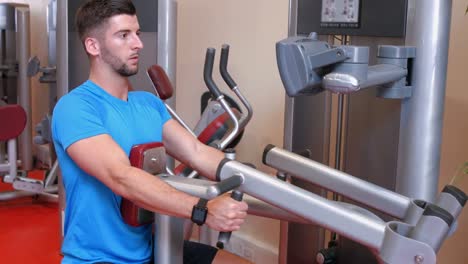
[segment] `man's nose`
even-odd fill
[[[143,43],[138,35],[135,35],[133,46],[134,49],[142,49],[144,47]]]

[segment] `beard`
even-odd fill
[[[125,77],[129,77],[134,75],[137,74],[138,70],[138,63],[134,69],[132,69],[125,63],[119,58],[110,52],[106,47],[102,47],[102,57],[103,61],[109,64],[112,68],[116,72],[122,76]]]

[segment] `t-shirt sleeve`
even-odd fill
[[[154,101],[155,106],[158,111],[159,112],[161,117],[161,122],[163,126],[168,120],[169,120],[172,118],[162,100],[158,97],[153,95]]]
[[[66,96],[59,101],[54,109],[52,120],[52,134],[54,141],[62,146],[64,150],[74,143],[80,140],[101,134],[108,134],[107,130],[104,126],[99,112],[95,107],[81,98],[70,96]]]

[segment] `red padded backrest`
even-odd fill
[[[171,97],[173,93],[173,88],[168,76],[162,67],[158,65],[151,65],[147,70],[148,75],[150,78],[159,96],[162,100],[165,100]]]
[[[6,141],[17,137],[21,134],[25,127],[27,118],[26,113],[23,108],[19,105],[7,105],[5,106],[0,106],[0,141]]]
[[[224,112],[224,113],[220,115],[208,124],[208,125],[198,136],[198,140],[201,142],[206,144],[212,137],[224,124],[230,120],[230,115],[226,112]],[[174,173],[177,175],[183,172],[187,166],[185,164],[181,163],[174,169]],[[238,118],[241,114],[237,109],[233,108],[231,108],[231,109]]]
[[[138,206],[131,201],[125,198],[122,198],[121,205],[120,209],[122,217],[126,223],[130,225],[135,227],[149,224],[154,221],[154,217],[152,212],[146,210]],[[157,148],[162,148],[163,144],[159,142],[152,142],[133,146],[130,152],[130,156],[129,158],[132,166],[144,169],[145,151]]]

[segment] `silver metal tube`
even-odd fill
[[[27,74],[27,67],[30,54],[29,45],[30,47],[30,40],[29,36],[30,32],[30,13],[28,8],[17,8],[17,26],[18,31],[17,35],[18,43],[17,41],[18,49],[18,91],[19,103],[23,108],[27,115],[26,125],[19,138],[19,155],[22,162],[22,169],[27,171],[32,170],[33,166],[32,151],[32,116],[31,95],[30,80]]]
[[[0,201],[5,201],[17,198],[26,197],[35,195],[37,194],[29,192],[23,191],[10,191],[8,192],[1,192],[0,195]]]
[[[285,94],[285,109],[284,111],[283,146],[285,149],[292,150],[293,146],[293,141],[294,121],[295,103],[295,99],[289,97]],[[287,264],[288,260],[289,227],[289,223],[286,221],[280,221],[280,238],[278,250],[278,264]],[[289,0],[288,13],[288,37],[296,36],[297,32],[298,1],[299,0]]]
[[[266,164],[274,167],[282,171],[287,172],[297,177],[343,195],[356,201],[363,203],[388,214],[401,219],[405,217],[407,210],[410,206],[411,200],[404,196],[350,175],[322,164],[285,150],[275,147],[265,153],[264,160]]]
[[[9,174],[4,177],[3,181],[8,183],[12,183],[17,176],[17,156],[16,139],[10,139],[7,144],[8,146],[8,155],[9,161],[8,159]]]
[[[57,95],[57,99],[59,99],[68,93],[69,87],[69,75],[68,60],[69,56],[68,47],[68,0],[57,1],[57,16],[56,35],[57,59],[56,63],[57,69],[56,73]],[[63,179],[60,168],[58,173],[59,195],[59,217],[60,227],[59,231],[61,235],[61,242],[63,241],[64,231],[65,208],[66,204],[65,195],[65,190],[63,184]]]
[[[10,170],[10,163],[5,162],[5,163],[0,164],[0,172],[3,172],[4,175],[8,175],[6,174],[10,175],[7,173],[11,173]]]
[[[158,0],[158,6],[157,63],[165,70],[173,86],[176,87],[176,61],[177,9],[177,3],[173,0]],[[183,221],[177,218],[156,214],[155,219],[156,232],[155,241],[155,251],[154,262],[161,264],[183,264]],[[175,100],[175,96],[165,101],[166,103],[175,109],[176,107]],[[170,169],[174,168],[174,159],[168,159],[167,165]],[[176,90],[172,93],[177,93]]]
[[[54,185],[43,189],[43,193],[49,194],[53,194],[58,192],[59,188],[58,185]]]
[[[396,187],[397,192],[410,197],[430,201],[434,201],[437,193],[440,157],[445,89],[448,55],[451,11],[452,0],[415,0],[410,2],[408,13],[408,24],[406,38],[406,45],[415,46],[417,50],[417,57],[414,59],[412,77],[411,81],[413,89],[412,97],[403,100],[401,115]]]
[[[55,194],[45,193],[40,193],[42,194],[38,194],[38,199],[41,199],[39,200],[45,202],[49,202],[58,203],[59,201],[59,195]]]
[[[309,220],[323,227],[336,232],[368,247],[375,249],[380,249],[383,241],[385,229],[385,224],[367,216],[357,213],[317,195],[290,184],[284,182],[236,161],[228,161],[220,168],[218,177],[223,180],[234,175],[239,175],[244,177],[244,183],[238,189],[259,199]]]
[[[215,185],[216,182],[190,178],[177,176],[161,175],[160,174],[160,178],[173,187],[178,190],[189,194],[195,196],[206,199],[210,199],[214,198],[210,195],[209,188]]]
[[[441,193],[440,193],[437,199],[435,204],[450,213],[454,218],[455,219],[457,219],[463,209],[463,205],[461,205],[459,201],[453,196],[450,194],[443,192]]]
[[[169,103],[169,99],[171,98],[168,98],[164,103],[166,107],[166,108],[173,118],[175,118],[178,123],[180,124],[196,138],[197,137],[193,131],[183,120],[176,112]],[[151,82],[151,84],[153,87],[155,92],[158,93],[158,91],[155,86],[153,82]],[[148,72],[146,72],[147,76],[151,79]],[[158,95],[159,97],[159,94]]]
[[[245,193],[242,200],[248,204],[248,214],[280,220],[291,222],[307,224],[312,224],[312,222],[306,219],[300,217],[294,214],[292,214],[284,210],[277,207],[273,206],[254,197],[246,194]]]
[[[157,223],[155,226],[155,263],[166,264],[183,264],[183,242],[184,234],[183,232],[184,220],[179,218],[167,216],[165,215],[155,214],[155,222]]]
[[[213,188],[218,182],[196,179],[192,179],[178,176],[159,175],[161,179],[174,188],[178,190],[189,194],[195,196],[206,199],[212,199],[215,197],[209,189]],[[290,221],[300,223],[311,223],[310,221],[268,204],[249,195],[244,195],[243,199],[249,206],[248,213],[255,215],[274,219]]]
[[[336,132],[335,136],[336,140],[335,145],[335,161],[334,168],[341,171],[341,156],[343,133],[344,100],[344,98],[345,94],[338,94],[338,103],[336,127]],[[338,201],[339,197],[338,193],[333,193],[333,197],[332,197],[334,201]]]
[[[245,107],[247,111],[247,113],[240,118],[239,123],[240,130],[241,130],[246,127],[246,126],[251,119],[253,115],[253,109],[249,102],[248,101],[243,95],[240,91],[238,87],[237,86],[232,89],[233,91],[238,97],[241,101],[242,103]]]
[[[223,109],[227,112],[231,119],[234,123],[234,127],[232,131],[223,139],[221,141],[219,144],[219,149],[224,149],[237,135],[239,131],[239,121],[238,121],[236,116],[235,115],[232,111],[230,107],[227,103],[222,96],[221,98],[217,99],[220,104],[222,105]]]
[[[58,99],[68,93],[69,88],[69,84],[68,51],[68,0],[64,0],[62,1],[57,1],[57,23],[56,27],[57,49],[57,70],[56,74],[57,84],[57,97]]]
[[[177,3],[173,0],[158,0],[158,29],[157,36],[158,34],[157,44],[157,64],[163,68],[167,74],[174,88],[173,94],[176,94],[176,48],[177,38],[176,40],[177,32]],[[176,110],[175,96],[165,101],[171,106]]]
[[[180,117],[172,108],[169,104],[165,103],[165,105],[170,114],[175,118],[177,122],[183,126],[190,134],[196,138],[198,138],[197,137],[193,131]]]
[[[55,160],[52,166],[47,175],[47,177],[45,181],[44,186],[46,188],[52,184],[54,183],[57,178],[58,164],[58,160]]]

